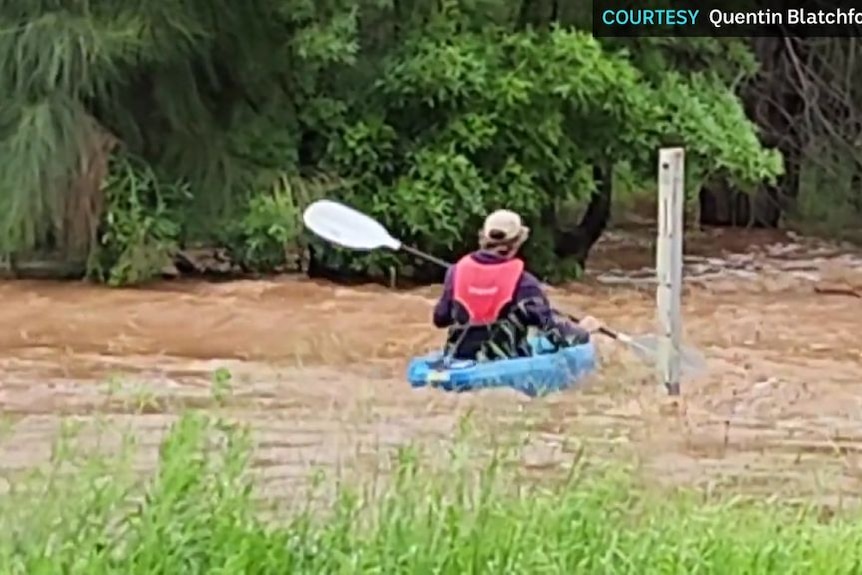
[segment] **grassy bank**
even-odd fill
[[[498,458],[477,474],[465,463],[470,457],[453,457],[445,469],[431,467],[412,449],[403,450],[393,461],[392,480],[374,496],[369,490],[341,487],[336,503],[324,512],[310,510],[307,492],[298,492],[276,522],[261,520],[249,468],[249,442],[245,433],[194,413],[181,418],[162,445],[158,471],[143,478],[133,472],[127,449],[117,458],[79,457],[61,447],[49,471],[16,483],[0,502],[0,573],[54,574],[155,573],[175,574],[394,573],[645,573],[859,573],[862,556],[862,524],[848,519],[821,522],[816,515],[774,505],[726,501],[707,501],[693,493],[659,498],[634,487],[625,475],[588,470],[575,471],[563,487],[531,487],[516,479],[518,468]]]

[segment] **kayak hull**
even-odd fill
[[[408,365],[407,378],[412,388],[432,387],[452,392],[461,392],[492,388],[511,388],[533,397],[567,389],[575,385],[596,368],[596,356],[594,344],[590,342],[580,345],[556,350],[546,338],[531,338],[530,342],[535,354],[530,357],[479,363],[474,361],[453,360],[447,367],[442,366],[442,351],[413,358]]]

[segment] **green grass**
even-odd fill
[[[249,441],[246,433],[200,413],[188,413],[172,429],[162,445],[158,470],[144,477],[131,471],[131,448],[110,459],[73,453],[61,441],[49,470],[12,484],[14,489],[0,500],[0,574],[160,574],[406,573],[578,573],[591,574],[724,573],[837,574],[862,572],[862,523],[847,518],[821,522],[816,514],[774,504],[705,499],[694,493],[657,494],[637,488],[627,474],[577,467],[568,480],[548,488],[518,478],[519,467],[504,456],[493,458],[477,472],[475,452],[455,452],[443,468],[429,464],[416,449],[406,448],[393,457],[390,478],[375,496],[370,489],[341,487],[335,504],[314,508],[304,490],[293,494],[290,509],[264,522],[249,471]]]

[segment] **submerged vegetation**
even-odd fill
[[[404,448],[391,457],[385,477],[374,489],[361,488],[361,484],[341,481],[334,500],[321,505],[314,486],[283,494],[278,506],[260,503],[251,464],[248,432],[219,419],[188,412],[173,426],[161,445],[157,470],[144,478],[133,470],[133,444],[110,458],[76,450],[68,438],[56,446],[50,467],[32,477],[11,480],[11,489],[0,497],[0,571],[10,574],[297,573],[628,573],[632,574],[717,573],[835,574],[857,572],[862,548],[862,527],[855,517],[825,519],[814,510],[793,509],[771,501],[746,501],[678,492],[660,494],[640,488],[629,475],[573,465],[566,481],[548,486],[519,476],[510,455],[498,454],[477,470],[477,456],[465,441],[457,445],[445,469],[435,466],[415,448]]]

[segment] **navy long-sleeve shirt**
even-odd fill
[[[552,309],[549,301],[538,279],[529,272],[523,271],[514,293],[512,303],[523,311],[522,319],[527,326],[543,330],[558,329],[563,336],[573,335],[581,330],[572,323],[557,315]],[[445,276],[443,292],[434,309],[433,322],[436,327],[445,328],[458,324],[463,325],[469,322],[469,314],[453,297],[454,287],[454,266],[449,268]],[[479,264],[495,264],[506,260],[497,254],[479,250],[469,255]]]

